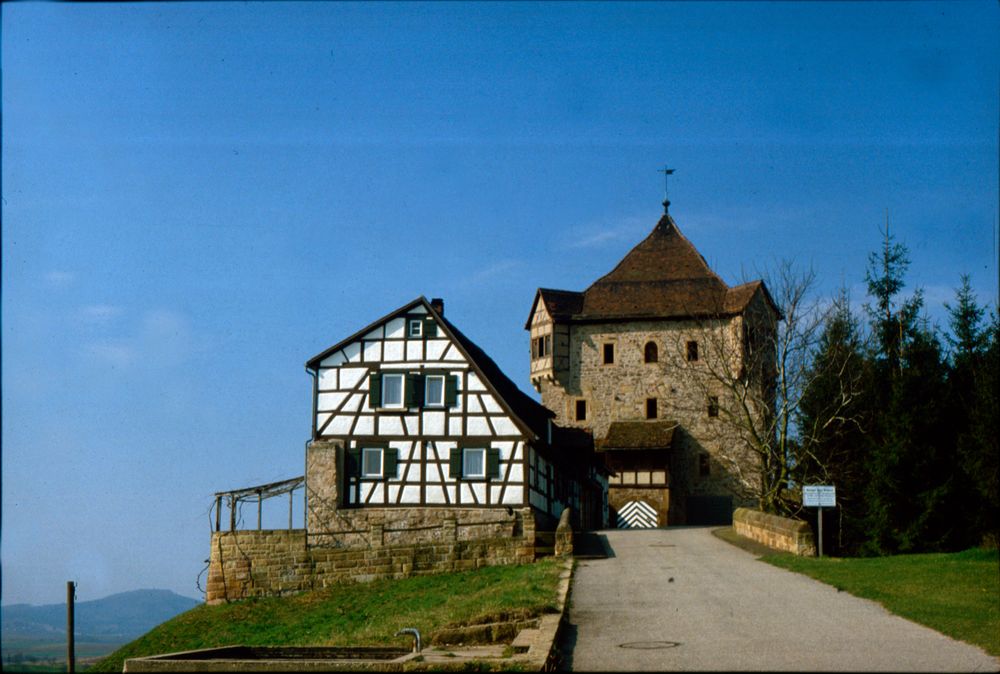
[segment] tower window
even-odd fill
[[[708,417],[719,417],[719,400],[717,396],[710,396],[708,402]]]
[[[698,361],[699,357],[698,352],[698,345],[697,341],[687,341],[687,360],[691,362]]]
[[[587,416],[587,403],[585,399],[580,399],[575,401],[575,419],[578,421],[582,421],[586,420]]]
[[[604,343],[603,346],[603,364],[614,364],[614,343]]]
[[[646,419],[657,419],[657,398],[646,398]]]
[[[646,343],[644,350],[644,361],[647,363],[654,363],[658,362],[658,348],[655,342],[651,341]]]

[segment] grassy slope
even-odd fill
[[[801,557],[773,551],[736,535],[730,528],[715,531],[717,536],[761,556],[761,560],[776,566],[807,575],[851,594],[878,602],[892,613],[932,628],[946,635],[978,646],[995,656],[1000,656],[1000,558],[997,550],[973,549],[957,553],[915,554],[868,558]]]
[[[876,601],[893,613],[927,626],[949,636],[981,647],[990,654],[1000,656],[1000,563],[997,550],[973,549],[957,553],[915,554],[870,558],[807,558],[782,555],[762,556],[762,561],[807,575],[854,595]]]
[[[450,623],[470,622],[487,615],[519,610],[541,613],[556,608],[556,590],[561,569],[560,562],[549,558],[530,565],[486,568],[474,571],[341,586],[282,598],[265,598],[212,606],[199,606],[164,623],[110,655],[90,671],[121,671],[125,658],[228,645],[330,645],[334,646],[395,645],[406,646],[411,642],[393,635],[402,627],[417,627],[424,636]]]

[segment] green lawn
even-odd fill
[[[760,559],[770,564],[806,575],[854,595],[876,601],[895,614],[932,628],[946,635],[978,646],[995,656],[1000,656],[1000,561],[997,550],[971,549],[960,553],[915,554],[868,558],[799,557],[788,554],[765,554]]]
[[[523,612],[536,615],[557,609],[557,588],[563,562],[551,558],[527,565],[483,568],[475,571],[345,585],[283,598],[265,598],[212,606],[199,606],[168,621],[111,654],[89,671],[121,671],[125,658],[229,645],[311,645],[344,646],[386,645],[410,646],[411,640],[393,636],[402,627],[416,627],[424,636],[449,624],[488,622],[488,617],[511,612]]]

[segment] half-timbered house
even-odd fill
[[[564,508],[571,507],[577,526],[599,526],[606,517],[606,476],[595,457],[589,437],[553,424],[554,414],[519,389],[478,346],[443,316],[443,301],[420,297],[379,319],[307,361],[306,368],[314,378],[312,438],[306,458],[307,531],[318,542],[326,531],[344,530],[340,523],[376,511],[381,521],[398,522],[402,528],[416,529],[445,515],[467,521],[484,513],[529,508],[539,529],[552,529]]]

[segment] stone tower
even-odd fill
[[[531,382],[560,425],[580,427],[592,433],[594,444],[611,470],[609,501],[613,526],[653,526],[725,522],[731,518],[737,481],[753,475],[752,459],[745,466],[732,464],[733,447],[741,443],[738,432],[725,423],[727,405],[737,404],[718,376],[720,372],[741,372],[753,344],[772,343],[763,337],[774,333],[780,314],[761,280],[731,287],[716,275],[666,211],[649,235],[635,247],[613,269],[582,292],[538,289],[525,327],[531,335]]]

